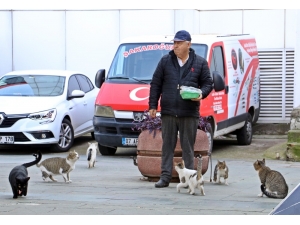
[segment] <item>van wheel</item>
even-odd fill
[[[103,146],[98,143],[98,147],[99,151],[102,155],[114,155],[117,149],[118,148],[113,148],[105,146]]]
[[[55,152],[66,152],[72,147],[74,140],[74,133],[72,125],[70,121],[66,119],[63,119],[60,129],[59,141],[58,143],[51,146],[51,150]]]
[[[245,124],[242,128],[238,129],[236,133],[237,133],[237,141],[239,145],[250,145],[252,141],[252,131],[253,133],[252,126],[252,117],[248,112],[247,118]]]

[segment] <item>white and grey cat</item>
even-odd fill
[[[255,161],[253,165],[255,170],[257,171],[261,182],[261,193],[258,194],[258,196],[263,197],[263,194],[270,198],[275,198],[282,199],[286,197],[288,193],[288,186],[283,176],[280,172],[273,170],[266,166],[265,161],[265,159],[261,160],[259,160]]]
[[[68,155],[66,158],[58,157],[49,158],[44,160],[36,165],[41,169],[42,173],[43,180],[47,181],[48,176],[52,181],[57,182],[57,180],[53,178],[53,176],[58,175],[62,175],[66,183],[72,182],[70,179],[70,172],[75,169],[75,164],[79,157],[78,153],[75,150],[69,151]]]
[[[97,154],[97,143],[92,143],[88,142],[88,147],[86,153],[88,164],[88,168],[90,168],[95,167],[96,158]]]
[[[189,192],[192,196],[195,192],[195,189],[198,188],[203,196],[205,195],[204,190],[204,179],[202,173],[202,156],[200,154],[195,157],[198,159],[197,170],[194,174],[190,176],[189,181]]]
[[[177,192],[180,192],[180,189],[183,188],[187,188],[189,185],[189,180],[190,176],[191,176],[197,172],[196,170],[193,170],[185,168],[185,164],[183,160],[182,160],[179,162],[175,163],[175,169],[177,172],[179,176],[180,183],[177,186]],[[188,192],[190,191],[189,189]]]
[[[229,185],[227,180],[229,175],[229,169],[225,161],[219,161],[218,159],[216,166],[215,165],[214,176],[213,181],[217,183],[221,183],[221,182],[220,178],[224,178],[224,183],[227,185]]]

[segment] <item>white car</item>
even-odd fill
[[[94,109],[95,101],[98,91],[88,77],[79,72],[62,70],[29,70],[27,71],[14,71],[1,76],[0,81],[0,145],[51,145],[52,150],[61,152],[68,151],[71,147],[75,138],[89,133],[93,136],[94,129],[93,124]]]

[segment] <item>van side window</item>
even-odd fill
[[[211,75],[214,71],[218,71],[223,77],[225,76],[224,69],[224,60],[222,48],[221,46],[218,46],[213,49],[213,53],[210,65],[210,69]]]

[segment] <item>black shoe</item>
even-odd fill
[[[155,182],[155,187],[158,188],[168,187],[169,186],[169,182],[167,182],[163,180],[160,179],[156,184]]]

